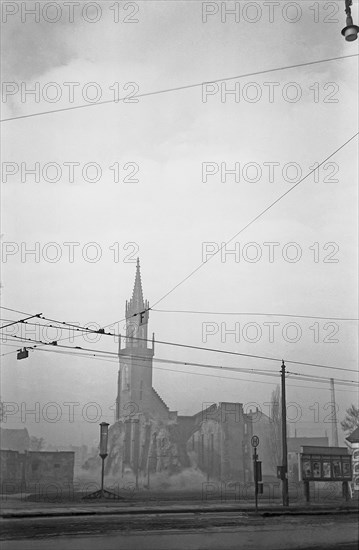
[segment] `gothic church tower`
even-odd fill
[[[125,347],[121,349],[121,339],[119,346],[119,359],[118,390],[116,404],[116,420],[132,416],[141,413],[145,413],[151,409],[151,401],[153,396],[152,381],[152,360],[154,353],[154,337],[152,337],[152,346],[148,346],[148,338],[149,302],[143,298],[139,259],[137,259],[135,282],[131,299],[126,302],[126,340]]]

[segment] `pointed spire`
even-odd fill
[[[132,348],[147,348],[147,327],[149,319],[149,302],[143,298],[143,294],[141,278],[139,257],[137,258],[136,265],[136,272],[134,285],[131,299],[126,304],[126,337],[141,338],[141,340],[129,340],[126,345]]]
[[[143,297],[142,283],[141,279],[140,266],[139,258],[137,258],[136,265],[136,270],[135,281],[134,285],[131,299],[126,303],[126,317],[131,317],[148,309],[149,305],[147,300],[145,301]],[[148,312],[146,312],[145,317],[141,317],[142,323],[145,318],[148,322]],[[132,319],[132,323],[136,320]],[[138,320],[141,318],[138,316]]]
[[[136,267],[136,271],[135,282],[133,290],[132,299],[133,304],[137,311],[140,311],[144,309],[144,305],[142,285],[141,279],[139,258],[137,258]]]

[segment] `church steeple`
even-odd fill
[[[139,338],[147,339],[147,327],[149,316],[149,302],[143,298],[143,294],[139,259],[137,257],[135,281],[131,299],[126,302],[126,331],[127,337],[133,336],[133,339],[128,338],[127,346],[132,347],[147,347],[147,342],[139,340],[135,340],[136,337]]]
[[[125,347],[121,348],[121,340],[119,346],[119,367],[118,390],[116,405],[116,418],[120,419],[121,416],[128,417],[128,408],[130,403],[136,403],[140,410],[148,410],[152,396],[152,359],[154,355],[154,335],[151,342],[148,342],[149,302],[143,298],[143,294],[139,260],[137,258],[135,278],[131,299],[126,302],[126,334]]]

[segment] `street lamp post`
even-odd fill
[[[104,466],[105,460],[108,455],[107,451],[108,439],[108,428],[109,424],[103,421],[100,425],[100,451],[99,455],[100,455],[102,461],[101,480],[101,497],[104,497]]]
[[[359,30],[358,26],[353,24],[353,20],[351,14],[351,12],[352,0],[345,0],[345,12],[347,16],[346,19],[346,25],[347,26],[342,29],[341,33],[345,38],[346,41],[356,41]]]
[[[109,424],[103,421],[100,425],[100,451],[99,455],[102,461],[101,476],[101,489],[83,497],[83,499],[98,499],[105,498],[120,499],[119,495],[116,494],[104,489],[104,466],[105,460],[108,455],[107,451],[108,439],[108,430]]]

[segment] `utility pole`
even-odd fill
[[[283,359],[281,369],[281,402],[282,436],[282,477],[282,500],[283,506],[289,506],[288,483],[288,469],[287,446],[286,405],[285,382],[285,369],[286,367]]]
[[[258,509],[258,472],[257,463],[258,459],[257,450],[254,446],[253,463],[254,478],[255,492],[255,510],[257,513]]]
[[[332,377],[330,380],[331,395],[332,411],[332,446],[337,447],[339,446],[338,439],[338,434],[337,419],[336,408],[335,393],[334,384],[334,380]]]

